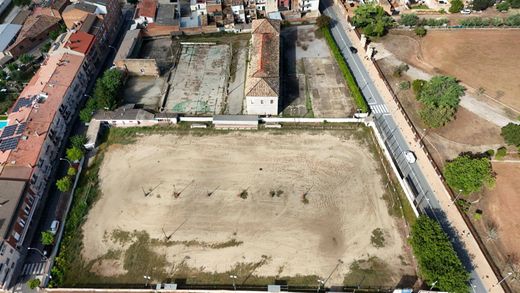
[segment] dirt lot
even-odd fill
[[[165,81],[163,77],[141,76],[133,76],[128,78],[125,84],[124,89],[124,103],[131,103],[140,105],[147,109],[158,110],[161,106],[161,97],[164,84]]]
[[[520,44],[520,30],[466,30],[438,31],[430,30],[425,38],[412,37],[412,34],[400,31],[394,32],[382,39],[386,49],[395,54],[399,59],[403,60],[432,74],[446,74],[454,76],[474,89],[483,88],[487,95],[504,103],[520,112],[520,85],[517,79],[510,77],[518,74],[520,66],[520,55],[518,51]]]
[[[83,227],[84,242],[82,254],[85,261],[95,261],[92,271],[105,277],[126,273],[135,277],[134,282],[141,282],[143,273],[149,274],[156,280],[170,276],[192,276],[191,282],[229,283],[229,273],[238,275],[237,283],[246,283],[257,277],[307,277],[308,284],[315,286],[317,276],[324,278],[333,273],[327,285],[342,285],[345,277],[363,286],[366,282],[349,273],[349,268],[365,272],[377,269],[380,274],[376,281],[381,285],[395,285],[403,275],[415,275],[397,220],[390,213],[383,196],[385,192],[378,163],[357,135],[367,132],[321,131],[276,132],[247,132],[200,136],[171,134],[143,136],[134,143],[126,145],[113,145],[107,150],[99,173],[102,196],[92,208]],[[203,279],[203,273],[212,275]]]
[[[344,81],[335,61],[330,56],[329,49],[320,32],[314,25],[306,25],[285,28],[282,30],[281,37],[283,41],[283,55],[282,62],[284,87],[283,88],[283,114],[288,116],[325,117],[349,117],[354,113],[355,108]]]

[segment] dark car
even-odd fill
[[[357,48],[356,48],[352,46],[349,47],[349,48],[352,53],[355,54],[358,52]]]

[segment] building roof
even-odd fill
[[[85,32],[89,33],[93,25],[97,22],[98,18],[97,15],[88,13],[82,21],[79,31]]]
[[[7,180],[0,180],[0,237],[6,239],[8,235],[9,229],[13,216],[16,212],[25,190],[26,183],[25,181]]]
[[[156,15],[158,4],[157,0],[141,0],[137,5],[137,10],[136,15],[139,17],[148,17],[154,19]]]
[[[16,24],[23,25],[27,18],[31,15],[31,11],[27,10],[21,10],[15,17],[11,22],[11,24]]]
[[[14,24],[1,24],[0,27],[0,51],[4,51],[8,46],[10,43],[16,36],[22,27],[22,25]]]
[[[259,115],[214,115],[213,118],[213,122],[228,121],[242,121],[257,122],[258,124],[259,119]]]
[[[261,19],[252,21],[252,32],[251,59],[249,65],[245,88],[246,96],[266,96],[270,97],[279,95],[279,69],[280,39],[279,41],[280,22],[275,20]]]
[[[33,168],[37,167],[37,162],[47,134],[66,93],[72,84],[81,68],[85,57],[66,53],[50,54],[24,89],[15,103],[8,116],[8,126],[2,129],[0,144],[0,178],[11,177],[22,179],[29,179]],[[2,149],[2,145],[6,145],[6,139],[10,147]],[[6,134],[8,127],[11,132]]]
[[[115,62],[119,60],[125,59],[131,56],[136,44],[140,41],[141,31],[141,29],[136,29],[134,30],[128,30],[125,34],[124,38],[118,50],[114,59],[114,63]]]
[[[91,47],[94,42],[95,37],[92,35],[81,31],[77,31],[79,32],[72,33],[69,39],[66,44],[66,47],[70,49],[83,54],[87,54]]]
[[[178,14],[177,10],[179,5],[175,4],[159,4],[157,10],[156,18],[155,23],[162,25],[179,25]]]
[[[87,3],[82,2],[78,2],[68,6],[64,9],[63,13],[69,12],[69,11],[77,9],[80,10],[90,13],[94,13],[97,11],[97,7],[95,5]]]
[[[119,120],[153,120],[155,115],[154,114],[142,109],[130,109],[123,107],[117,109],[113,111],[100,111],[96,113],[93,117],[93,119],[104,121]]]
[[[32,15],[47,15],[49,16],[61,18],[60,12],[58,10],[48,7],[38,7],[40,6],[33,8],[33,12]]]
[[[10,47],[10,48],[18,45],[19,43],[28,38],[35,38],[43,32],[47,31],[49,29],[59,23],[62,17],[54,17],[47,15],[30,15],[27,19],[23,25],[18,36],[16,40]]]

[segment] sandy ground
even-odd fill
[[[237,246],[215,249],[181,244],[157,248],[159,253],[164,253],[171,264],[185,260],[190,267],[201,267],[210,272],[225,272],[238,263],[258,262],[264,254],[270,261],[256,270],[255,274],[268,276],[281,275],[287,276],[316,274],[326,278],[341,258],[344,263],[333,274],[328,285],[340,285],[353,260],[376,256],[388,263],[397,282],[401,274],[413,274],[413,269],[398,258],[406,253],[396,220],[390,216],[382,195],[384,191],[377,165],[372,156],[359,142],[340,133],[323,133],[299,132],[291,134],[275,135],[267,132],[253,133],[244,132],[200,137],[169,135],[144,137],[134,144],[122,146],[111,146],[105,156],[100,172],[102,196],[91,210],[84,226],[84,241],[83,258],[92,260],[121,247],[111,241],[104,241],[104,234],[119,229],[126,231],[145,230],[154,238],[163,238],[162,228],[169,234],[175,231],[171,240],[180,241],[194,240],[212,244],[225,242],[233,239],[244,242]],[[371,232],[378,227],[384,231],[386,244],[384,248],[375,249],[370,240]],[[125,272],[120,261],[110,261],[112,271]],[[283,190],[283,195],[271,197],[269,190]],[[245,188],[249,194],[244,200],[238,196]],[[303,203],[302,196],[306,191],[309,204]],[[174,191],[183,191],[177,199],[172,195]],[[151,194],[145,198],[143,191],[151,190]]]
[[[448,74],[456,77],[466,84],[475,89],[484,88],[486,94],[492,98],[504,103],[520,112],[520,85],[517,79],[510,77],[518,74],[520,66],[520,30],[465,30],[439,31],[429,30],[427,36],[418,40],[399,33],[393,33],[383,39],[384,46],[399,58],[433,74]]]

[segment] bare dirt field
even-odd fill
[[[510,77],[518,75],[520,64],[520,30],[458,30],[446,31],[430,30],[424,38],[418,38],[408,32],[400,31],[394,31],[382,39],[385,48],[393,53],[400,59],[407,62],[432,74],[448,74],[456,77],[466,84],[474,89],[483,88],[487,95],[515,109],[520,112],[520,85],[517,79]]]
[[[112,145],[106,150],[99,174],[101,196],[92,208],[83,227],[84,238],[82,256],[85,261],[94,261],[91,272],[105,277],[132,276],[128,281],[141,282],[143,274],[151,275],[156,280],[171,277],[188,277],[188,282],[229,283],[229,273],[238,275],[237,283],[249,283],[260,278],[262,282],[271,282],[280,277],[301,278],[300,282],[315,286],[317,277],[326,278],[332,274],[326,286],[343,284],[344,279],[366,287],[366,276],[371,275],[380,286],[395,286],[403,275],[415,275],[414,269],[400,225],[400,220],[392,216],[384,198],[385,190],[378,160],[369,150],[364,130],[353,131],[235,132],[197,136],[188,134],[144,135],[133,144]]]

